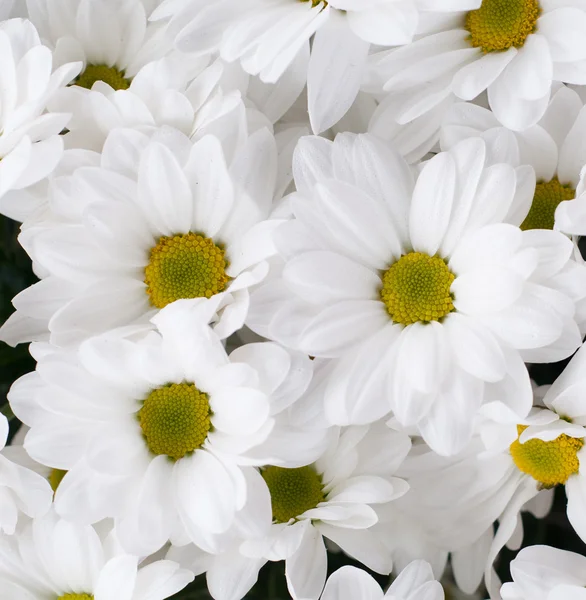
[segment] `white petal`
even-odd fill
[[[449,224],[455,192],[456,178],[455,162],[449,153],[440,153],[427,162],[418,179],[414,190],[410,216],[410,235],[414,250],[426,252],[430,255],[435,255],[440,246]]]
[[[359,597],[362,600],[382,600],[383,593],[377,582],[368,574],[364,571],[355,567],[349,566],[343,566],[329,577],[321,597],[322,600],[354,600]]]
[[[327,553],[321,533],[314,527],[309,527],[304,534],[301,544],[296,552],[286,560],[286,577],[288,590],[294,600],[299,600],[309,598],[319,598],[326,580],[327,572]]]
[[[348,27],[345,20],[332,15],[329,20],[315,35],[308,70],[308,106],[311,125],[314,133],[319,134],[333,125],[346,113],[355,99],[360,86],[370,44],[356,36]]]
[[[190,189],[186,178],[176,158],[167,147],[159,143],[152,142],[143,153],[139,167],[138,186],[139,202],[154,230],[168,236],[180,233],[188,233],[191,228],[193,201]]]
[[[234,495],[234,484],[229,474],[219,460],[208,451],[197,451],[190,457],[185,457],[177,463],[173,472],[178,498],[178,508],[181,519],[189,534],[201,530],[213,533],[221,533],[225,531],[231,526],[236,510]]]
[[[94,596],[96,600],[109,600],[114,597],[120,600],[132,600],[137,571],[137,557],[123,555],[111,559],[106,564],[100,573],[94,592]]]

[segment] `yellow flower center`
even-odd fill
[[[562,201],[571,200],[575,198],[575,191],[570,185],[562,185],[556,177],[547,182],[539,182],[536,186],[534,197],[530,210],[520,227],[522,230],[539,229],[553,229],[555,212],[557,207]]]
[[[88,594],[67,593],[58,597],[57,600],[93,600],[95,596]]]
[[[106,83],[115,90],[124,90],[128,89],[131,81],[124,77],[124,72],[114,67],[109,67],[105,65],[96,65],[88,64],[85,69],[73,83],[73,84],[90,90],[96,81],[102,81]]]
[[[226,286],[229,280],[225,270],[227,266],[224,249],[215,244],[213,240],[194,233],[189,233],[170,237],[162,236],[151,250],[149,263],[145,269],[145,282],[151,303],[159,309],[179,299],[204,297],[209,298],[223,290]]]
[[[537,21],[541,11],[538,0],[483,0],[480,8],[469,12],[466,17],[466,28],[470,33],[469,42],[474,47],[480,48],[484,53],[499,51],[505,51],[512,47],[519,48],[523,46],[528,36],[537,30]]]
[[[321,4],[323,4],[323,8],[325,8],[327,5],[328,4],[326,0],[299,0],[302,2],[311,2],[313,8]]]
[[[56,469],[52,469],[49,475],[48,480],[54,492],[56,492],[58,487],[63,479],[67,472],[66,470]]]
[[[312,466],[290,469],[273,466],[265,468],[261,473],[270,491],[273,516],[274,521],[278,523],[286,523],[299,516],[306,511],[316,507],[321,502],[325,500],[321,478]]]
[[[412,252],[403,256],[384,273],[382,279],[383,284],[380,295],[392,320],[397,323],[408,325],[418,322],[438,321],[454,310],[453,298],[450,292],[450,288],[455,276],[449,269],[446,263],[442,258],[419,252]]]
[[[554,440],[548,442],[538,439],[532,439],[520,444],[519,438],[510,445],[510,452],[514,462],[519,470],[530,475],[545,488],[550,488],[560,484],[565,484],[570,475],[577,473],[579,469],[579,460],[577,454],[584,444],[584,439],[572,437],[562,433]],[[517,428],[519,436],[527,427],[519,424]]]
[[[211,413],[208,395],[197,389],[194,384],[183,383],[172,384],[153,390],[145,400],[137,415],[146,443],[150,451],[157,455],[166,455],[172,459],[177,460],[201,447],[205,441],[211,428]]]

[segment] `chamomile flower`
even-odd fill
[[[254,294],[247,324],[258,333],[313,356],[336,360],[325,394],[326,414],[333,424],[371,423],[392,411],[402,426],[415,426],[435,452],[455,454],[471,439],[473,419],[480,409],[498,414],[501,419],[517,423],[531,408],[531,389],[523,358],[544,362],[570,355],[582,342],[575,318],[575,303],[555,279],[571,258],[573,243],[556,231],[523,231],[505,222],[519,188],[514,168],[507,164],[487,164],[486,147],[481,139],[470,139],[428,161],[416,179],[405,161],[375,137],[343,134],[331,142],[318,138],[302,139],[293,160],[297,191],[289,202],[295,218],[279,227],[275,234],[285,266]]]
[[[503,157],[508,156],[510,162],[516,165],[531,165],[535,172],[537,183],[528,211],[519,224],[522,229],[553,229],[555,212],[560,202],[574,200],[582,168],[586,161],[586,155],[582,142],[586,134],[586,110],[580,96],[570,88],[562,85],[553,95],[546,111],[539,123],[523,131],[510,133],[504,130],[492,112],[473,103],[457,103],[452,106],[442,126],[441,145],[443,150],[447,150],[459,141],[475,135],[484,137],[487,142],[494,145],[493,153]]]
[[[504,584],[500,591],[500,597],[504,600],[579,600],[584,597],[584,589],[586,585],[586,558],[576,553],[542,545],[538,545],[523,548],[509,565],[513,581]]]
[[[424,598],[431,600],[444,600],[443,586],[435,580],[430,565],[423,560],[411,562],[392,583],[386,592],[382,591],[378,583],[368,574],[364,571],[355,567],[345,566],[333,573],[328,579],[320,600],[417,600]]]
[[[278,221],[265,221],[271,208],[276,178],[277,160],[274,138],[266,128],[258,130],[242,143],[228,165],[218,138],[206,136],[194,144],[176,129],[164,128],[149,135],[132,130],[115,130],[110,134],[100,158],[101,167],[77,169],[72,180],[59,187],[58,199],[77,220],[43,222],[23,230],[19,239],[34,261],[42,280],[24,292],[15,300],[29,319],[47,321],[52,341],[59,345],[81,341],[84,337],[126,324],[148,322],[159,310],[178,299],[217,296],[220,300],[216,332],[225,338],[242,326],[248,307],[248,288],[263,279],[268,269],[265,258],[273,252],[271,233]],[[53,289],[59,299],[47,312],[49,288]],[[20,342],[28,335],[25,324],[21,330]],[[13,327],[10,339],[19,338]]]
[[[586,27],[586,8],[580,3],[562,0],[483,0],[474,10],[457,10],[446,20],[445,15],[428,13],[425,25],[416,41],[399,49],[384,52],[375,58],[376,69],[386,80],[385,89],[395,92],[405,92],[404,107],[416,105],[418,110],[431,110],[452,93],[462,100],[471,101],[487,89],[491,109],[499,121],[508,128],[519,131],[534,125],[543,117],[549,102],[553,82],[586,84],[586,45],[582,33]]]
[[[25,188],[43,179],[53,171],[62,155],[63,143],[58,135],[66,125],[70,117],[68,113],[45,113],[47,103],[59,88],[67,84],[79,73],[81,66],[80,62],[68,62],[53,70],[53,65],[56,61],[50,49],[41,44],[38,33],[29,20],[15,18],[0,22],[0,70],[1,74],[0,101],[0,198],[10,190]]]
[[[5,448],[9,430],[8,421],[4,415],[0,413],[0,532],[7,534],[13,534],[16,528],[19,517],[19,513],[23,513],[30,517],[39,517],[48,511],[52,500],[52,491],[46,479],[32,470],[21,465],[16,461],[12,460],[11,452]]]
[[[51,510],[47,515],[33,520],[18,530],[14,536],[0,538],[0,581],[4,598],[44,600],[158,600],[166,599],[182,589],[195,578],[191,572],[168,560],[155,561],[145,566],[140,566],[138,557],[120,552],[113,533],[101,536],[92,526],[75,524],[61,519]]]
[[[96,86],[103,89],[124,90],[130,88],[133,78],[146,64],[171,52],[171,47],[165,41],[161,27],[148,22],[148,7],[140,0],[64,0],[57,2],[53,0],[27,0],[29,17],[38,29],[41,39],[55,51],[55,60],[59,63],[82,60],[83,68],[74,85],[89,90]]]
[[[536,407],[527,418],[520,421],[517,426],[496,424],[487,422],[482,425],[481,433],[490,454],[508,462],[506,481],[516,481],[514,494],[503,492],[511,498],[499,519],[499,526],[492,544],[488,559],[486,576],[487,586],[494,594],[499,582],[490,567],[500,550],[518,528],[519,514],[522,504],[542,490],[564,485],[568,501],[567,508],[568,519],[580,537],[586,541],[586,479],[584,475],[586,460],[583,448],[586,440],[586,404],[584,400],[585,380],[583,374],[586,353],[583,346],[575,355],[560,377],[547,390],[543,398],[544,408]]]
[[[410,0],[376,0],[365,2],[350,0],[248,0],[244,1],[226,0],[205,6],[191,0],[165,0],[153,14],[153,19],[165,19],[169,21],[169,30],[180,50],[192,53],[206,53],[218,48],[223,59],[231,62],[239,60],[247,72],[256,75],[266,82],[276,82],[300,52],[305,55],[309,113],[313,131],[319,133],[334,125],[353,104],[360,87],[371,45],[394,46],[410,43],[417,27],[422,3]],[[444,10],[477,8],[481,0],[457,0]],[[311,58],[308,49],[312,35]]]
[[[381,423],[369,426],[349,427],[334,438],[322,456],[313,464],[296,468],[268,466],[260,470],[270,496],[270,513],[262,515],[266,518],[264,535],[244,542],[239,549],[242,555],[249,557],[251,567],[260,558],[267,560],[284,560],[288,590],[294,599],[304,598],[318,599],[325,583],[327,570],[327,556],[324,538],[332,540],[345,552],[375,571],[388,574],[392,568],[392,561],[386,548],[369,530],[379,520],[373,506],[390,502],[402,496],[409,489],[405,481],[393,475],[409,451],[410,441],[408,435],[390,430]],[[230,567],[226,564],[227,570],[224,577],[228,577]]]
[[[130,552],[142,555],[157,551],[171,536],[179,536],[208,548],[214,535],[227,532],[246,503],[250,465],[278,461],[278,443],[267,446],[271,452],[255,458],[247,452],[266,442],[274,426],[271,404],[287,407],[303,392],[308,376],[301,377],[299,364],[274,343],[239,348],[229,359],[219,338],[208,325],[219,299],[176,302],[161,311],[154,320],[158,331],[127,338],[121,336],[127,329],[85,341],[77,351],[50,349],[40,358],[36,373],[29,374],[14,384],[10,392],[11,407],[30,428],[23,446],[36,461],[51,468],[67,472],[57,488],[55,499],[56,512],[67,518],[90,524],[107,517],[116,517],[120,541]]]

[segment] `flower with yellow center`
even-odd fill
[[[173,460],[177,460],[201,447],[205,441],[211,427],[209,397],[192,384],[183,383],[169,385],[152,391],[144,401],[142,408],[138,411],[137,416],[149,450],[155,455],[165,455]]]
[[[523,46],[528,36],[536,31],[537,20],[540,14],[540,8],[538,0],[483,0],[479,8],[468,13],[466,17],[466,27],[470,34],[469,40],[471,45],[482,49],[484,53],[504,51],[512,47],[519,48]]]
[[[270,491],[273,520],[277,523],[287,523],[301,515],[306,511],[317,507],[319,503],[325,500],[321,478],[312,466],[289,469],[275,466],[265,468],[261,473]]]
[[[91,89],[96,81],[101,81],[107,84],[115,90],[125,90],[129,88],[130,82],[125,76],[124,72],[116,68],[101,64],[88,64],[84,70],[72,84],[88,89]]]
[[[560,183],[556,176],[548,182],[537,182],[533,200],[529,212],[520,226],[521,230],[540,229],[553,229],[555,220],[555,213],[558,206],[561,202],[574,199],[575,195],[575,190],[569,185],[564,185]]]
[[[545,488],[549,488],[566,483],[571,475],[578,473],[580,464],[577,455],[584,445],[584,439],[572,437],[562,433],[555,440],[549,441],[534,438],[521,443],[518,439],[511,444],[510,452],[514,462],[521,471],[530,475]],[[518,425],[518,432],[519,436],[528,426]]]
[[[194,574],[171,561],[152,561],[143,573],[138,556],[124,552],[118,543],[112,544],[113,523],[105,522],[97,529],[90,525],[77,523],[61,519],[52,507],[48,513],[29,522],[12,536],[5,536],[0,542],[0,597],[29,598],[48,600],[142,600],[162,600],[178,592],[194,579]]]
[[[417,322],[439,321],[454,309],[450,287],[455,278],[444,260],[436,256],[430,256],[421,252],[412,252],[403,256],[388,269],[382,276],[382,288],[379,294],[392,320],[403,325],[410,325]]]
[[[145,268],[146,291],[152,304],[158,308],[163,308],[168,304],[177,300],[203,297],[208,298],[224,290],[229,280],[226,271],[227,263],[224,250],[211,239],[195,233],[189,233],[170,237],[162,236],[150,252],[149,264]]]

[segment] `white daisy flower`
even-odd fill
[[[476,10],[455,10],[447,20],[443,14],[429,14],[417,40],[408,46],[381,53],[376,59],[375,69],[386,79],[385,89],[395,92],[406,92],[404,110],[429,110],[440,103],[452,93],[462,100],[471,101],[486,89],[491,108],[499,121],[508,128],[519,131],[535,125],[543,116],[548,106],[553,81],[580,84],[586,84],[586,43],[582,34],[586,27],[586,7],[581,3],[570,0],[484,0]]]
[[[30,19],[38,29],[41,39],[54,50],[55,61],[60,64],[74,60],[82,61],[83,67],[81,73],[74,83],[78,87],[92,89],[96,83],[96,89],[111,90],[123,90],[131,87],[132,80],[147,63],[173,52],[170,44],[166,43],[161,26],[147,22],[150,10],[141,0],[26,0]]]
[[[580,537],[586,541],[586,479],[584,475],[586,460],[584,445],[586,438],[586,404],[583,399],[586,380],[583,374],[586,357],[585,347],[581,347],[562,374],[549,388],[543,398],[544,408],[534,408],[528,417],[520,421],[517,427],[486,422],[482,425],[481,432],[486,445],[494,459],[501,461],[506,470],[501,478],[493,478],[494,490],[501,489],[500,496],[508,496],[510,500],[499,518],[500,523],[489,553],[486,573],[487,587],[495,593],[498,586],[498,578],[491,570],[491,566],[498,553],[511,537],[518,533],[520,509],[524,503],[544,489],[550,489],[563,484],[568,500],[567,511],[568,519]],[[513,494],[509,489],[511,481],[515,484]]]
[[[307,386],[311,365],[309,360],[302,364],[274,343],[254,344],[237,349],[228,357],[219,338],[208,325],[219,299],[176,302],[160,312],[154,320],[158,330],[136,340],[120,337],[128,329],[88,340],[76,351],[48,349],[38,357],[37,371],[16,381],[8,396],[17,417],[31,428],[25,439],[25,448],[35,460],[52,468],[67,472],[55,492],[55,509],[64,517],[90,524],[107,517],[115,517],[121,542],[130,552],[142,555],[156,551],[173,535],[208,547],[213,546],[213,535],[227,532],[247,500],[248,481],[261,478],[249,465],[279,462],[279,446],[293,442],[289,431],[281,427],[274,429],[281,440],[266,445],[267,453],[255,458],[249,451],[266,442],[276,423],[271,414],[289,407]],[[315,456],[310,447],[298,450],[300,455]]]
[[[399,570],[419,556],[430,563],[437,578],[441,577],[449,559],[456,584],[466,595],[475,593],[494,557],[489,561],[490,552],[495,548],[494,523],[498,520],[507,520],[511,505],[515,505],[515,510],[529,512],[541,519],[549,512],[553,499],[553,489],[538,490],[512,462],[508,446],[488,453],[481,437],[477,432],[464,450],[457,455],[446,457],[439,456],[423,444],[416,444],[396,474],[409,482],[410,489],[401,499],[377,509],[379,521],[372,531],[391,552],[394,566]],[[523,541],[523,527],[520,521],[500,544],[499,549],[504,545],[516,551]]]
[[[575,553],[543,545],[538,545],[523,548],[509,565],[513,581],[503,585],[500,591],[500,596],[504,600],[582,600],[585,595],[584,589],[586,585],[586,557]]]
[[[335,0],[327,2],[323,0],[224,0],[205,7],[191,0],[166,0],[154,11],[152,19],[169,19],[169,30],[180,50],[196,54],[219,50],[223,59],[230,61],[239,60],[246,71],[259,77],[266,82],[275,82],[300,52],[305,54],[309,113],[313,131],[319,133],[334,125],[352,105],[359,90],[371,45],[392,46],[409,44],[418,25],[420,11],[428,9],[431,3],[417,0]],[[444,10],[450,12],[456,9],[465,10],[478,7],[481,0],[454,0]],[[315,34],[309,58],[309,40]]]
[[[6,446],[9,430],[8,421],[4,415],[0,413],[0,532],[13,535],[21,512],[30,517],[40,517],[48,511],[52,500],[52,491],[46,479],[32,470],[21,465],[18,460],[14,460],[12,449]]]
[[[385,574],[391,572],[392,564],[388,551],[369,529],[379,520],[372,506],[393,501],[407,492],[408,486],[405,481],[393,475],[409,451],[411,441],[407,435],[389,430],[383,423],[368,426],[352,427],[343,430],[330,444],[326,451],[314,464],[297,468],[269,466],[260,470],[270,496],[271,510],[262,515],[266,518],[264,536],[246,541],[240,546],[240,553],[250,558],[249,567],[241,573],[248,576],[253,567],[259,568],[258,559],[271,560],[285,560],[285,571],[288,589],[294,599],[318,599],[326,580],[327,556],[324,538],[331,540],[345,552],[376,572]],[[231,564],[224,562],[224,578],[230,577]]]
[[[69,62],[53,70],[54,57],[50,49],[42,45],[36,30],[30,21],[22,19],[10,19],[0,23],[0,197],[10,190],[25,188],[43,179],[52,172],[58,163],[63,151],[63,143],[59,135],[71,116],[65,113],[46,113],[44,108],[58,89],[68,83],[79,73],[81,66],[80,62]]]
[[[305,138],[299,143],[293,163],[297,191],[289,201],[295,218],[279,227],[275,236],[286,263],[281,274],[254,293],[247,324],[260,334],[311,355],[337,360],[325,393],[326,413],[333,424],[371,423],[392,411],[402,426],[415,426],[434,451],[451,455],[464,447],[472,435],[472,422],[479,408],[509,422],[519,422],[531,409],[531,388],[523,359],[542,363],[568,356],[579,346],[582,338],[574,317],[575,303],[555,279],[571,258],[573,243],[563,235],[553,231],[525,231],[503,222],[514,207],[519,187],[514,168],[506,164],[487,165],[486,147],[481,139],[469,139],[426,163],[417,180],[404,160],[374,136],[338,135],[333,143],[320,138]]]
[[[386,592],[382,591],[378,583],[368,574],[363,570],[350,566],[345,566],[337,570],[328,579],[320,600],[419,600],[423,597],[427,600],[444,600],[444,592],[441,584],[435,580],[430,565],[423,560],[411,562],[392,583]]]
[[[491,111],[472,103],[456,103],[450,110],[442,126],[441,143],[442,150],[448,150],[461,140],[474,136],[482,136],[493,148],[493,153],[515,165],[531,165],[535,172],[537,183],[528,213],[518,225],[523,229],[553,229],[556,209],[561,202],[574,199],[582,168],[586,161],[586,150],[582,142],[586,134],[586,110],[584,103],[576,92],[562,85],[553,95],[543,117],[537,124],[521,132],[509,132],[504,129]]]
[[[101,167],[77,169],[71,181],[57,187],[55,199],[78,219],[60,222],[43,222],[23,230],[19,239],[32,258],[42,280],[20,294],[14,301],[23,317],[47,322],[52,341],[58,345],[75,342],[117,326],[134,323],[146,323],[162,308],[178,299],[216,296],[221,299],[215,331],[224,338],[241,327],[248,309],[248,288],[263,279],[268,269],[265,258],[273,253],[272,231],[279,221],[265,221],[271,208],[276,179],[277,155],[274,138],[266,128],[257,131],[241,144],[230,164],[226,161],[219,140],[208,135],[194,144],[176,129],[155,130],[153,138],[134,130],[116,130],[111,133],[100,158]],[[27,325],[19,320],[14,328],[9,319],[10,340],[23,341],[28,337]],[[47,304],[49,296],[56,301]]]
[[[35,519],[22,528],[13,536],[0,538],[0,581],[3,597],[27,600],[142,600],[163,600],[178,592],[194,579],[191,572],[168,560],[160,560],[141,567],[137,557],[121,553],[112,534],[101,537],[93,527],[76,524],[61,519],[51,510],[45,517]]]

